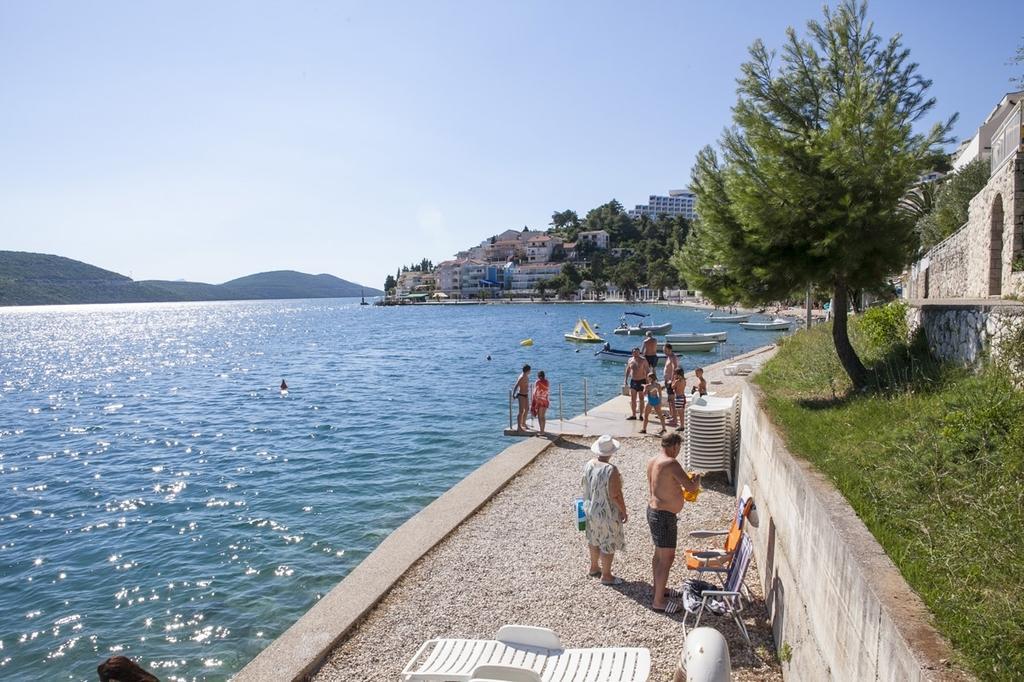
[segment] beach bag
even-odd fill
[[[575,522],[576,526],[579,531],[586,531],[586,506],[582,497],[577,497],[574,501]]]

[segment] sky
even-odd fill
[[[55,253],[142,279],[180,279],[218,283],[253,272],[282,269],[329,273],[377,288],[399,265],[427,258],[437,262],[506,228],[546,228],[553,210],[585,211],[615,197],[629,208],[655,193],[687,187],[694,156],[729,124],[739,66],[755,38],[779,47],[788,28],[821,16],[821,0],[678,0],[674,2],[426,1],[324,2],[92,1],[0,0],[0,249]],[[1018,1],[874,0],[869,14],[884,37],[899,32],[938,100],[933,121],[959,111],[956,137],[970,137],[1022,70],[1008,64],[1024,37],[1024,10]]]

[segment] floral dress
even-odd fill
[[[585,464],[582,480],[584,506],[587,521],[586,530],[586,538],[589,545],[598,547],[602,553],[610,554],[625,548],[623,528],[618,509],[609,496],[609,481],[614,468],[611,464],[592,459]]]

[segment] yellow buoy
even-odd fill
[[[532,338],[523,339],[520,343],[521,346],[532,346],[533,344],[533,340]]]

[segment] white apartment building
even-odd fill
[[[662,215],[673,217],[681,215],[685,218],[692,221],[696,216],[696,195],[687,190],[670,190],[668,196],[656,195],[650,195],[648,205],[638,205],[633,209],[627,212],[631,218],[636,219],[643,215],[647,215],[652,218],[657,218]]]
[[[587,244],[593,248],[599,250],[607,250],[610,245],[610,235],[604,230],[598,230],[594,231],[583,231],[578,234],[577,245]]]
[[[1024,99],[1024,91],[1008,92],[988,116],[971,139],[964,141],[953,154],[953,171],[957,171],[975,159],[988,159],[992,158],[993,145],[1002,146],[1003,139],[993,140],[993,135],[1001,130],[1005,130],[1003,124],[1011,113],[1015,111],[1016,104]],[[1021,109],[1016,109],[1018,117]]]
[[[527,261],[530,263],[546,263],[552,260],[553,255],[558,251],[562,249],[563,241],[561,238],[543,233],[533,233],[526,242],[526,249]]]
[[[562,270],[562,263],[537,263],[517,265],[509,262],[505,267],[505,282],[509,283],[505,288],[514,294],[523,295],[531,295],[535,292],[537,283],[542,280],[550,279],[560,274]]]

